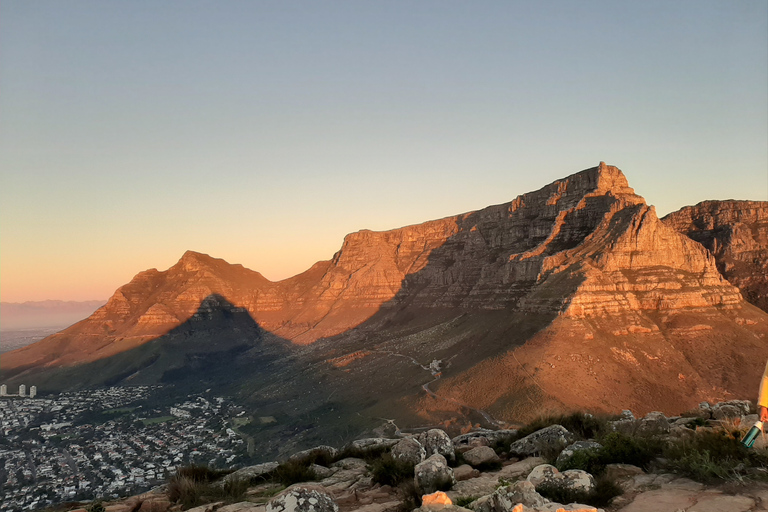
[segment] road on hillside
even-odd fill
[[[466,408],[479,414],[490,424],[499,428],[503,428],[503,426],[489,414],[487,412],[480,409],[474,408],[453,399],[444,397],[438,395],[429,388],[429,385],[441,379],[441,373],[439,369],[440,360],[437,367],[429,366],[425,366],[412,357],[394,352],[378,350],[373,352],[383,353],[392,356],[402,357],[408,359],[414,364],[426,371],[430,371],[434,377],[434,379],[422,385],[422,388],[426,393],[435,398],[441,400]]]

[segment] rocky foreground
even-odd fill
[[[460,511],[491,512],[737,512],[768,511],[768,444],[763,436],[750,451],[737,441],[757,419],[749,401],[730,401],[711,405],[705,402],[684,416],[667,417],[657,411],[636,419],[629,410],[608,421],[584,414],[560,418],[574,427],[572,432],[560,424],[514,430],[476,430],[451,439],[443,430],[433,429],[415,435],[396,432],[392,438],[372,438],[355,441],[340,450],[327,445],[296,453],[283,463],[271,462],[243,468],[222,476],[201,468],[184,468],[166,485],[144,494],[113,503],[93,502],[72,512],[333,512]],[[663,451],[649,458],[648,445]]]

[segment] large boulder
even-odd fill
[[[664,414],[657,411],[648,413],[639,423],[638,433],[643,434],[666,434],[670,432],[670,423]]]
[[[448,435],[443,430],[437,429],[431,429],[419,435],[417,440],[425,448],[427,458],[428,457],[434,454],[440,454],[448,460],[454,460],[455,456],[453,443]]]
[[[561,468],[578,452],[591,451],[596,451],[602,448],[601,444],[594,441],[576,441],[565,448],[558,456],[555,465]]]
[[[331,496],[321,487],[302,484],[290,487],[270,500],[266,506],[266,512],[338,512],[339,508]]]
[[[510,447],[510,453],[523,456],[528,456],[537,455],[544,452],[561,450],[571,443],[575,437],[566,428],[560,425],[552,425],[539,430],[512,443]]]
[[[463,453],[464,460],[469,464],[475,467],[499,462],[499,458],[493,449],[487,446],[479,446]]]
[[[749,414],[751,405],[749,401],[741,400],[732,400],[718,403],[711,407],[712,418],[719,420],[732,419],[741,418],[741,417]]]
[[[444,491],[449,489],[455,482],[453,471],[448,465],[445,457],[439,454],[434,454],[421,463],[416,465],[414,469],[414,483],[417,490],[420,494],[429,494],[438,491]]]
[[[592,475],[582,470],[568,470],[561,473],[553,465],[546,464],[535,467],[528,476],[526,480],[533,484],[535,488],[539,488],[543,486],[551,486],[588,493],[595,489],[595,481]]]
[[[215,483],[220,486],[222,486],[226,483],[242,480],[252,481],[259,477],[264,476],[273,471],[280,465],[276,462],[268,462],[239,469],[227,475]]]
[[[338,453],[337,449],[333,447],[325,445],[321,445],[310,449],[297,452],[290,456],[288,460],[290,462],[300,462],[317,459],[326,459],[331,460],[337,457]]]
[[[399,439],[379,438],[366,438],[353,441],[346,446],[354,450],[358,450],[365,452],[382,451],[388,449],[398,443]]]
[[[537,493],[533,484],[525,480],[521,480],[511,485],[502,487],[498,489],[490,495],[482,497],[475,501],[473,505],[475,512],[511,512],[515,506],[521,504],[525,507],[540,507],[546,505],[549,501]]]
[[[470,448],[483,445],[491,446],[499,442],[505,442],[510,440],[516,436],[518,431],[516,429],[504,430],[494,430],[480,429],[475,431],[460,435],[452,439],[454,446],[458,451],[466,447]]]
[[[404,438],[392,447],[391,454],[393,458],[411,463],[415,465],[423,462],[426,458],[426,453],[425,449],[416,439],[410,438]]]

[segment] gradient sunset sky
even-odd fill
[[[105,299],[141,269],[170,267],[188,248],[247,266],[274,280],[291,276],[338,251],[345,234],[362,229],[390,229],[497,204],[604,161],[622,168],[634,189],[662,214],[708,199],[768,199],[768,1],[437,1],[381,2],[4,0],[0,5],[0,297],[1,301]]]

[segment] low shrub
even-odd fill
[[[488,472],[497,471],[502,469],[503,465],[501,461],[492,461],[488,462],[474,466],[473,467],[481,472]]]
[[[601,507],[609,505],[612,499],[622,494],[623,490],[616,483],[604,476],[595,479],[595,488],[590,492],[581,491],[567,488],[560,485],[549,483],[542,484],[536,487],[536,491],[546,498],[552,501],[565,504],[572,503],[577,503],[589,505],[596,507]]]
[[[214,501],[236,502],[242,500],[250,482],[242,479],[235,479],[219,485],[213,483],[231,472],[227,470],[217,470],[205,466],[191,465],[179,468],[169,480],[167,494],[171,502],[181,504],[185,509]]]
[[[616,463],[622,463],[634,465],[642,468],[648,470],[651,462],[662,453],[663,445],[661,439],[654,437],[648,437],[632,436],[618,432],[611,432],[601,439],[602,448],[599,450],[601,462],[605,464]]]
[[[303,461],[290,461],[282,463],[268,475],[269,479],[274,482],[287,486],[297,483],[313,481],[317,480],[317,476],[314,470],[310,466],[309,460]]]
[[[167,493],[169,500],[173,503],[181,504],[185,509],[216,501],[224,501],[230,503],[242,501],[248,488],[249,482],[244,479],[235,479],[225,482],[221,485],[215,485],[210,481],[195,478],[177,473],[168,481]]]
[[[357,458],[362,459],[369,463],[371,463],[381,458],[384,454],[389,452],[390,448],[381,446],[379,447],[363,449],[350,446],[345,446],[332,461],[335,462],[347,458]]]
[[[569,458],[556,464],[557,469],[561,471],[572,469],[578,469],[583,470],[595,476],[600,475],[605,471],[606,465],[605,458],[601,449],[590,449],[575,451],[573,455]]]
[[[403,460],[398,459],[387,453],[371,463],[371,470],[373,481],[383,485],[397,486],[408,479],[412,479],[414,475],[414,464]]]
[[[565,415],[553,415],[539,418],[518,430],[516,439],[522,438],[543,428],[557,424],[561,425],[580,439],[592,439],[597,438],[611,431],[608,421],[614,417],[602,415],[595,415],[583,412],[577,412]]]
[[[697,481],[706,483],[718,480],[726,480],[734,477],[737,473],[738,462],[731,458],[723,459],[714,459],[708,451],[699,452],[697,451],[690,451],[681,456],[681,457],[669,462],[669,467],[675,471]]]
[[[333,457],[326,451],[320,450],[310,452],[306,457],[297,462],[307,467],[316,464],[322,466],[329,467],[333,463],[340,459],[337,457]]]
[[[401,501],[399,512],[410,512],[420,507],[422,500],[422,495],[417,489],[412,478],[403,482],[398,487],[398,491]]]
[[[474,496],[470,495],[471,496],[461,496],[457,497],[455,502],[454,504],[459,507],[465,507],[473,502],[478,499],[478,496]]]
[[[186,477],[198,482],[212,482],[232,472],[231,470],[219,470],[200,465],[191,465],[178,468],[175,474],[180,477]]]
[[[101,501],[95,501],[86,507],[87,512],[105,512],[105,507]]]
[[[664,451],[668,466],[675,471],[700,482],[707,483],[719,480],[740,480],[746,477],[755,478],[763,477],[764,472],[753,470],[766,468],[768,464],[768,454],[765,450],[747,449],[739,441],[741,436],[740,432],[723,430],[699,432],[690,438],[678,440],[668,445]]]

